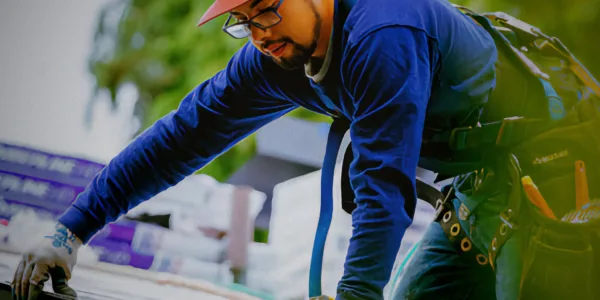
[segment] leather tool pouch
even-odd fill
[[[573,108],[555,128],[545,132],[515,147],[512,151],[519,162],[521,176],[529,175],[555,215],[556,219],[549,217],[530,201],[525,193],[521,193],[521,210],[518,222],[523,234],[522,256],[523,264],[521,279],[521,299],[600,299],[600,218],[600,146],[600,99],[591,97],[575,104]],[[576,208],[576,195],[582,192],[582,187],[577,188],[576,171],[579,162],[584,162],[587,181],[587,198],[593,201]],[[503,270],[502,266],[496,266],[498,271]]]
[[[600,224],[600,219],[591,220],[586,223],[575,224],[552,220],[542,215],[536,209],[530,213],[531,223],[527,229],[528,237],[523,248],[523,263],[520,299],[600,299],[600,291],[598,287],[600,269],[599,259],[600,247],[598,231]],[[600,210],[600,204],[597,204],[596,211]]]

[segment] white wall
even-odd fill
[[[12,142],[60,153],[80,155],[99,160],[106,161],[116,154],[125,144],[130,137],[133,124],[130,120],[136,92],[129,89],[122,97],[124,101],[117,114],[111,114],[107,101],[99,102],[91,130],[86,129],[83,122],[85,109],[92,91],[92,78],[87,72],[86,60],[91,49],[97,14],[102,5],[108,0],[71,1],[65,0],[42,1],[36,0],[0,1],[0,121],[0,139],[6,142]]]

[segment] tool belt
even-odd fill
[[[517,230],[521,230],[522,247],[517,255],[522,258],[521,289],[521,299],[600,299],[600,290],[598,283],[600,279],[600,202],[591,202],[600,199],[599,187],[596,183],[600,182],[600,138],[597,133],[600,129],[600,99],[584,101],[566,116],[562,125],[537,136],[514,147],[509,155],[512,186],[507,206],[501,214],[502,222],[498,228],[488,249],[488,256],[491,266],[498,272],[502,272],[503,266],[496,263],[505,244]],[[523,179],[526,175],[534,184],[528,186]]]
[[[600,292],[600,249],[600,201],[590,202],[563,215],[555,213],[557,220],[550,217],[529,200],[521,182],[527,168],[524,164],[519,164],[514,154],[509,154],[506,163],[506,171],[510,181],[510,188],[505,207],[500,214],[500,223],[486,249],[476,247],[470,236],[473,228],[468,225],[472,220],[477,220],[477,211],[486,203],[473,203],[471,191],[455,190],[457,180],[442,196],[444,200],[439,204],[435,221],[439,222],[456,250],[466,260],[472,261],[474,265],[496,273],[501,277],[520,278],[519,299],[599,299]],[[574,196],[564,199],[561,195],[567,182],[566,176],[558,181],[549,178],[547,184],[540,184],[539,189],[551,208],[556,208],[568,201],[575,207]],[[514,248],[506,250],[504,247],[510,239],[515,238],[519,232],[517,252]],[[471,176],[476,183],[479,176],[475,174]],[[468,195],[466,201],[460,201],[464,195]],[[515,268],[515,259],[521,268]],[[461,204],[455,206],[453,199]],[[503,260],[497,258],[505,256]]]
[[[449,134],[436,137],[448,141],[448,148],[457,153],[479,153],[467,168],[476,170],[484,166],[486,159],[501,160],[510,181],[510,194],[505,208],[500,215],[501,221],[485,254],[464,245],[472,244],[465,235],[455,231],[461,226],[456,217],[471,214],[474,208],[463,204],[457,213],[447,201],[443,202],[437,219],[460,252],[498,273],[515,270],[497,263],[500,256],[507,255],[522,260],[519,299],[600,299],[600,211],[600,103],[600,85],[556,38],[546,36],[538,29],[503,13],[476,14],[463,7],[458,8],[481,24],[494,38],[501,54],[537,81],[546,101],[534,101],[530,99],[515,99],[523,109],[523,114],[505,118],[500,121],[453,129]],[[507,242],[518,231],[521,239],[519,253],[502,251]],[[519,274],[500,274],[504,276],[518,276]]]

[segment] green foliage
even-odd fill
[[[94,51],[89,58],[89,67],[96,79],[96,91],[109,90],[114,102],[119,88],[126,83],[132,83],[137,87],[139,95],[137,115],[143,122],[143,129],[177,107],[182,98],[198,84],[209,78],[224,67],[233,54],[246,40],[234,40],[220,30],[226,17],[221,17],[197,29],[196,24],[202,14],[211,4],[213,0],[171,0],[167,1],[147,0],[116,0],[105,7],[99,19],[94,45]],[[559,37],[590,70],[594,74],[600,74],[600,61],[597,57],[596,38],[600,29],[600,0],[545,0],[459,0],[454,3],[465,5],[476,11],[504,11],[538,27],[548,34]],[[254,154],[255,144],[252,135],[200,171],[223,181],[242,164]],[[329,122],[327,118],[299,108],[290,114],[305,119]]]

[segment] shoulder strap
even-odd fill
[[[467,13],[483,26],[496,42],[496,44],[500,51],[504,51],[511,60],[517,65],[521,66],[524,70],[528,72],[539,80],[548,100],[549,117],[553,120],[558,120],[563,118],[566,114],[566,112],[562,100],[549,81],[550,77],[545,73],[530,59],[521,51],[512,44],[505,35],[503,35],[491,22],[488,14],[488,17],[471,12]],[[520,23],[527,24],[522,22]]]
[[[501,24],[506,27],[521,34],[519,36],[528,36],[530,41],[535,44],[539,51],[550,51],[561,57],[565,58],[569,62],[569,66],[571,70],[592,93],[599,97],[600,97],[600,83],[591,74],[567,48],[558,38],[549,36],[543,33],[540,29],[502,12],[482,14],[487,18]]]

